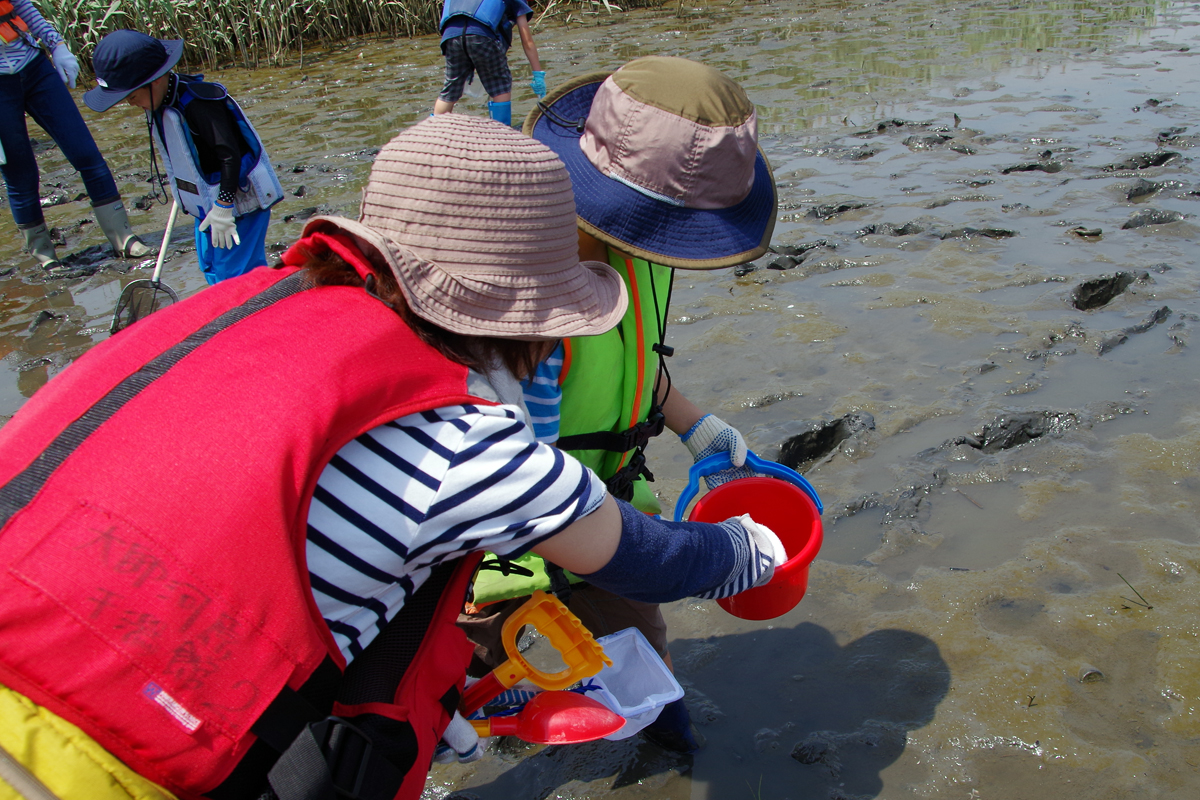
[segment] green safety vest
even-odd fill
[[[619,325],[600,335],[564,339],[564,363],[561,374],[560,446],[607,481],[632,460],[641,458],[640,449],[632,446],[621,452],[603,449],[567,449],[571,437],[605,431],[616,435],[646,421],[655,403],[655,387],[659,370],[659,355],[653,348],[663,340],[673,269],[623,255],[609,247],[609,264],[622,275],[629,297],[629,306]],[[516,574],[502,572],[505,561],[488,552],[475,579],[473,601],[477,606],[531,594],[535,589],[550,590],[552,582],[542,558],[531,552],[509,562],[521,567]],[[633,481],[632,506],[651,515],[661,513],[661,505],[642,474]],[[567,580],[575,582],[582,580],[566,571]]]

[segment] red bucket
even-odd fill
[[[789,558],[784,564],[776,566],[772,579],[766,584],[717,601],[722,608],[737,617],[749,620],[765,620],[784,615],[798,604],[806,592],[810,565],[815,559],[823,541],[823,528],[817,506],[805,491],[791,483],[771,477],[752,477],[729,481],[711,490],[697,501],[689,517],[691,521],[716,523],[748,513],[753,520],[769,528],[781,539]]]

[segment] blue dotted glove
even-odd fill
[[[544,98],[547,93],[545,79],[546,71],[532,71],[531,89],[539,99]]]
[[[741,434],[734,428],[713,415],[709,414],[703,417],[680,438],[693,456],[694,462],[719,452],[729,452],[733,468],[720,471],[704,478],[706,485],[710,489],[732,480],[757,475],[752,469],[744,466],[747,455],[747,446]]]

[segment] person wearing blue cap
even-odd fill
[[[51,276],[69,275],[72,271],[59,260],[40,202],[38,166],[26,125],[26,113],[51,136],[71,165],[79,172],[97,220],[118,258],[142,258],[154,252],[132,232],[126,211],[112,174],[67,88],[75,88],[80,66],[59,32],[47,22],[29,0],[0,0],[0,154],[0,165],[14,219],[24,238],[27,249]],[[43,44],[50,52],[50,58],[42,50]]]
[[[97,46],[92,59],[98,86],[83,94],[86,105],[101,113],[123,100],[145,111],[153,149],[156,143],[161,152],[174,199],[185,213],[195,216],[195,236],[198,260],[209,285],[267,265],[265,242],[271,207],[284,196],[262,141],[240,107],[220,84],[205,82],[202,75],[179,74],[172,70],[183,55],[183,40],[161,40],[133,30],[119,30],[106,35]]]
[[[617,327],[597,337],[565,339],[526,385],[525,398],[539,441],[552,442],[595,470],[613,493],[649,515],[661,512],[642,453],[651,439],[667,428],[678,434],[696,462],[722,451],[729,454],[731,467],[705,478],[709,487],[756,474],[746,465],[747,447],[741,432],[714,415],[705,413],[672,386],[665,359],[674,352],[665,343],[665,325],[674,269],[717,269],[751,261],[766,252],[774,227],[777,202],[773,174],[757,143],[756,110],[739,85],[712,67],[682,58],[648,57],[633,60],[614,73],[589,73],[555,89],[526,119],[523,132],[548,145],[563,161],[571,175],[577,211],[581,254],[609,264],[622,275],[629,298],[627,314]],[[568,577],[553,565],[542,566],[533,556],[519,563],[535,577],[506,578],[494,570],[480,573],[475,585],[475,604],[483,608],[459,618],[474,643],[482,667],[501,657],[497,627],[520,601],[498,602],[514,596],[517,579],[524,589],[555,587],[566,597]],[[568,605],[596,637],[636,626],[669,664],[666,625],[658,606],[618,596],[595,586],[578,585],[569,590]],[[683,698],[665,706],[656,721],[642,731],[642,736],[676,753],[694,753],[703,743],[693,730]]]
[[[513,26],[517,29],[522,46],[533,72],[531,88],[540,99],[546,95],[545,75],[529,25],[531,9],[525,0],[444,0],[441,22],[441,48],[446,60],[445,83],[435,103],[434,114],[450,113],[461,97],[468,82],[477,74],[489,97],[488,110],[493,119],[511,126],[511,102],[512,78],[507,59],[507,51],[511,45]]]

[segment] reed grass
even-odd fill
[[[411,37],[437,32],[442,0],[38,0],[39,11],[60,31],[82,63],[90,67],[92,51],[99,40],[114,29],[132,28],[163,39],[185,39],[185,62],[189,65],[219,66],[236,65],[252,68],[267,64],[278,65],[297,58],[302,61],[305,46],[328,44],[359,36]],[[612,13],[623,8],[608,0],[540,0],[535,4],[535,23],[574,11]],[[663,0],[631,0],[634,6],[658,5]]]

